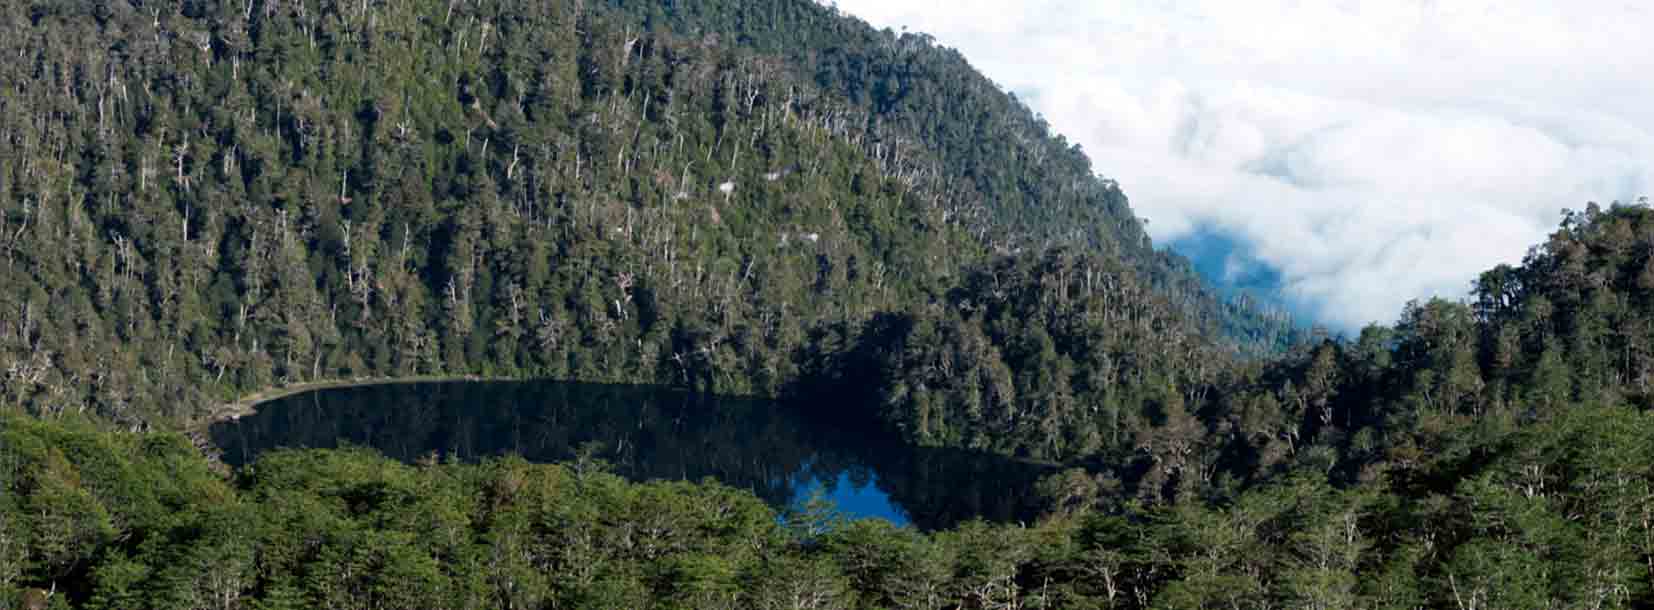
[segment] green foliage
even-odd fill
[[[0,96],[0,284],[0,307],[19,319],[0,326],[0,401],[44,416],[89,412],[131,428],[198,420],[229,396],[308,380],[427,374],[467,374],[680,384],[723,393],[776,395],[798,378],[797,358],[816,329],[910,307],[950,290],[963,264],[1066,244],[1100,257],[1207,329],[1247,327],[1246,350],[1272,350],[1290,325],[1211,295],[1179,258],[1153,250],[1116,183],[1095,178],[1085,157],[950,50],[919,36],[883,33],[813,2],[732,0],[683,4],[420,0],[394,3],[195,3],[179,6],[0,11],[4,82],[26,84]]]
[[[1580,406],[1565,415],[1518,429],[1448,431],[1461,450],[1424,460],[1413,477],[1384,478],[1341,490],[1309,470],[1222,499],[1100,510],[1074,505],[1033,525],[973,523],[929,534],[875,520],[845,522],[816,506],[817,517],[781,519],[754,495],[709,482],[630,483],[609,474],[510,458],[470,463],[404,465],[361,450],[272,452],[225,481],[173,436],[97,432],[85,427],[0,415],[0,462],[18,474],[3,491],[0,523],[30,522],[28,530],[0,529],[12,558],[7,591],[40,590],[61,607],[110,608],[177,607],[698,607],[943,608],[963,606],[1170,608],[1254,606],[1322,608],[1482,607],[1645,607],[1654,600],[1646,569],[1654,553],[1646,503],[1654,483],[1654,418],[1625,407]]]
[[[1163,444],[1182,445],[1202,433],[1182,405],[1202,402],[1223,372],[1240,364],[1231,348],[1204,336],[1183,310],[1149,287],[1116,260],[1054,249],[1039,257],[1006,257],[966,271],[959,285],[949,291],[943,301],[916,306],[904,313],[875,315],[845,346],[823,341],[819,349],[838,348],[825,365],[806,366],[805,395],[858,378],[868,393],[854,397],[908,440],[919,445],[969,448],[1055,461],[1098,455],[1125,455],[1145,436],[1161,433]]]
[[[795,0],[315,3],[5,3],[0,12],[0,141],[0,467],[0,602],[53,607],[1311,607],[1650,607],[1654,431],[1654,213],[1641,204],[1567,212],[1559,229],[1522,262],[1481,275],[1467,301],[1412,303],[1394,327],[1304,343],[1281,317],[1214,296],[1179,257],[1153,248],[1120,189],[1032,112],[925,35],[877,31],[820,3]],[[1091,466],[1044,481],[1055,515],[1034,527],[974,523],[933,535],[819,518],[791,536],[756,497],[708,483],[627,483],[591,462],[400,465],[364,451],[277,453],[224,478],[183,438],[150,432],[201,419],[228,397],[302,380],[470,374],[666,384],[728,394],[833,396],[913,442]]]

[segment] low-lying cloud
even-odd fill
[[[1314,3],[1280,0],[1241,3],[1224,0],[1087,2],[954,0],[839,0],[838,7],[877,26],[924,31],[955,48],[1087,150],[1100,173],[1119,180],[1161,244],[1202,235],[1221,235],[1245,246],[1220,250],[1255,260],[1226,261],[1220,268],[1248,269],[1257,262],[1277,271],[1284,298],[1320,321],[1348,331],[1372,321],[1392,322],[1409,298],[1462,297],[1477,273],[1500,263],[1513,263],[1557,225],[1560,209],[1637,198],[1649,191],[1654,169],[1654,55],[1644,49],[1654,14],[1635,2],[1525,0],[1473,2],[1381,0]]]

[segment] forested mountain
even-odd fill
[[[1095,178],[1084,155],[950,51],[919,35],[883,33],[812,2],[607,3],[434,0],[403,2],[252,1],[163,4],[121,1],[9,3],[0,9],[4,93],[0,95],[0,250],[1,254],[0,359],[6,401],[42,414],[87,413],[134,428],[191,420],[236,394],[304,380],[425,374],[467,374],[683,384],[725,393],[775,395],[797,380],[813,333],[859,327],[876,316],[945,307],[971,267],[1027,266],[1058,246],[1085,258],[1086,283],[1109,286],[1111,316],[1148,330],[1132,341],[1201,342],[1213,353],[1270,353],[1293,340],[1288,320],[1217,299],[1177,256],[1154,250],[1115,182]]]
[[[1167,608],[1654,608],[1654,214],[1644,202],[1575,211],[1521,263],[1481,275],[1466,299],[1412,303],[1394,325],[1305,343],[1285,318],[1217,298],[1176,255],[1154,249],[1117,186],[1017,101],[924,35],[881,32],[812,1],[261,0],[167,2],[3,2],[0,11],[0,576],[0,607],[180,608],[418,607]],[[751,494],[710,483],[630,483],[579,464],[393,462],[363,451],[278,452],[234,471],[216,467],[176,431],[242,393],[309,380],[468,374],[658,384],[716,393],[784,396],[804,409],[887,430],[908,443],[1018,455],[1068,468],[1038,483],[1048,515],[1032,525],[967,525],[933,534],[835,518],[820,505],[781,520]]]
[[[0,413],[0,602],[92,608],[486,607],[1121,608],[1540,608],[1649,608],[1654,601],[1654,430],[1645,383],[1654,246],[1654,213],[1642,205],[1576,212],[1520,266],[1494,269],[1480,280],[1469,304],[1436,301],[1409,307],[1395,328],[1373,327],[1356,342],[1331,341],[1224,376],[1200,409],[1172,410],[1174,395],[1134,439],[1136,458],[1067,471],[1039,483],[1049,514],[1033,526],[973,524],[928,535],[875,521],[843,522],[826,507],[811,504],[781,520],[753,495],[711,483],[626,483],[588,464],[530,465],[514,458],[467,464],[400,464],[360,451],[277,452],[225,478],[180,435],[107,432],[79,417],[56,422]],[[936,337],[884,355],[901,364],[992,342],[997,316],[878,320],[872,323],[890,338]],[[903,364],[874,390],[930,418],[968,408],[971,373],[937,399],[891,389],[904,378],[937,383]],[[896,423],[920,442],[960,443],[922,418]],[[1531,341],[1545,349],[1511,351],[1503,346]],[[981,432],[989,444],[1012,430]]]

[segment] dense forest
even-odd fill
[[[694,607],[853,608],[1651,608],[1654,598],[1654,215],[1645,202],[1572,211],[1522,262],[1483,273],[1462,299],[1421,301],[1350,339],[1304,333],[1282,315],[1207,288],[1184,260],[1151,244],[1120,188],[1022,104],[925,35],[880,31],[810,0],[711,0],[700,2],[461,0],[279,0],[155,2],[5,2],[0,14],[0,396],[0,607],[173,608],[433,608]],[[418,376],[537,378],[669,386],[693,393],[772,397],[918,445],[1004,454],[1063,468],[1037,482],[1044,517],[1024,524],[971,523],[933,533],[841,518],[819,503],[779,515],[750,492],[710,482],[630,482],[592,463],[531,464],[521,458],[395,461],[364,450],[275,452],[234,470],[214,462],[184,435],[236,396],[299,382]]]
[[[125,1],[12,3],[1,9],[4,94],[0,94],[0,254],[4,254],[0,358],[6,402],[41,414],[86,413],[138,429],[198,420],[235,395],[308,380],[461,374],[676,384],[727,394],[778,395],[797,379],[812,333],[860,326],[877,315],[942,305],[967,268],[1069,245],[1091,257],[1083,271],[1114,294],[1111,315],[1150,330],[1148,337],[1217,337],[1211,348],[1231,354],[1272,353],[1296,336],[1290,321],[1206,290],[1183,259],[1154,250],[1115,182],[1095,178],[1085,157],[956,55],[921,36],[879,32],[812,2],[696,2],[692,8],[505,1],[140,3]],[[807,51],[779,42],[799,35],[817,41]]]
[[[27,607],[136,608],[1276,608],[1645,608],[1654,603],[1650,558],[1654,548],[1654,419],[1636,408],[1581,405],[1516,431],[1485,420],[1446,433],[1447,448],[1361,485],[1336,486],[1313,464],[1224,498],[1096,509],[1083,501],[1088,475],[1077,471],[1045,482],[1053,515],[1033,525],[969,523],[929,535],[880,520],[843,521],[827,505],[807,504],[782,519],[755,496],[711,482],[630,483],[587,465],[533,465],[516,458],[470,463],[401,463],[357,450],[273,452],[227,479],[179,435],[112,432],[0,415],[0,594]]]

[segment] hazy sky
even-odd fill
[[[1642,2],[1583,0],[1418,1],[1178,0],[1059,1],[951,0],[838,0],[838,7],[877,26],[928,32],[1043,114],[1057,130],[1084,146],[1100,174],[1118,179],[1157,240],[1165,244],[1198,230],[1233,237],[1254,259],[1279,271],[1287,297],[1321,321],[1346,330],[1374,321],[1393,322],[1408,299],[1435,295],[1460,299],[1478,272],[1501,262],[1516,262],[1557,225],[1561,208],[1651,195],[1654,167],[1654,11]]]

